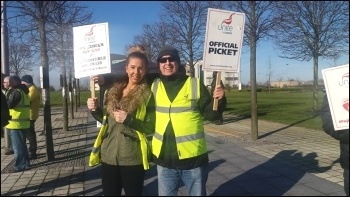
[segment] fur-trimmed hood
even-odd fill
[[[126,87],[127,86],[127,82],[124,82],[120,83],[116,83],[108,90],[106,98],[106,102],[105,104],[107,107],[107,113],[112,114],[114,110],[119,109],[125,111],[129,114],[133,113],[135,111],[140,107],[143,102],[146,102],[149,97],[151,93],[151,91],[146,82],[141,83],[139,84],[133,89],[124,97],[123,96],[123,91]]]

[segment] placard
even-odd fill
[[[324,69],[322,71],[326,92],[332,117],[333,124],[335,130],[349,129],[349,64],[345,65]]]
[[[242,50],[243,39],[245,19],[245,14],[243,13],[208,8],[207,22],[203,56],[203,65],[202,69],[208,71],[216,71],[235,72],[239,72],[241,54]]]
[[[97,24],[73,27],[74,51],[74,68],[75,78],[80,78],[94,75],[110,73],[111,71],[110,51],[109,42],[109,38],[108,23],[101,23]]]

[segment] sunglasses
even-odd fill
[[[176,58],[172,57],[166,57],[168,58],[163,58],[159,59],[159,62],[162,63],[166,63],[167,61],[171,62],[175,62],[176,60]]]

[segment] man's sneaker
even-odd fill
[[[6,149],[4,153],[6,155],[10,155],[14,154],[14,151],[12,150]]]
[[[14,173],[21,172],[27,170],[27,169],[20,170],[16,170],[13,168],[12,168],[7,172],[10,173]]]

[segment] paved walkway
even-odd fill
[[[215,125],[208,123],[205,126],[209,151],[209,178],[207,184],[207,194],[214,196],[236,196],[240,195],[259,196],[265,195],[280,196],[344,196],[342,170],[339,164],[339,143],[322,131],[311,130],[293,126],[263,121],[259,121],[259,140],[255,141],[250,140],[250,119],[243,119],[225,114],[225,125]],[[36,126],[38,141],[38,159],[31,160],[31,167],[28,171],[16,173],[6,173],[13,164],[13,155],[4,155],[4,138],[1,138],[1,195],[12,196],[24,195],[33,196],[57,196],[61,195],[80,196],[102,196],[102,190],[98,167],[91,168],[87,166],[89,153],[97,133],[96,122],[83,106],[74,115],[74,120],[70,115],[69,122],[69,131],[62,131],[62,108],[52,108],[52,120],[55,161],[47,161],[46,156],[45,136],[43,130],[44,123],[42,113],[37,121]],[[146,171],[144,194],[148,196],[157,196],[157,179],[155,165],[152,165],[150,170]],[[187,196],[186,189],[182,186],[179,193],[180,196]]]

